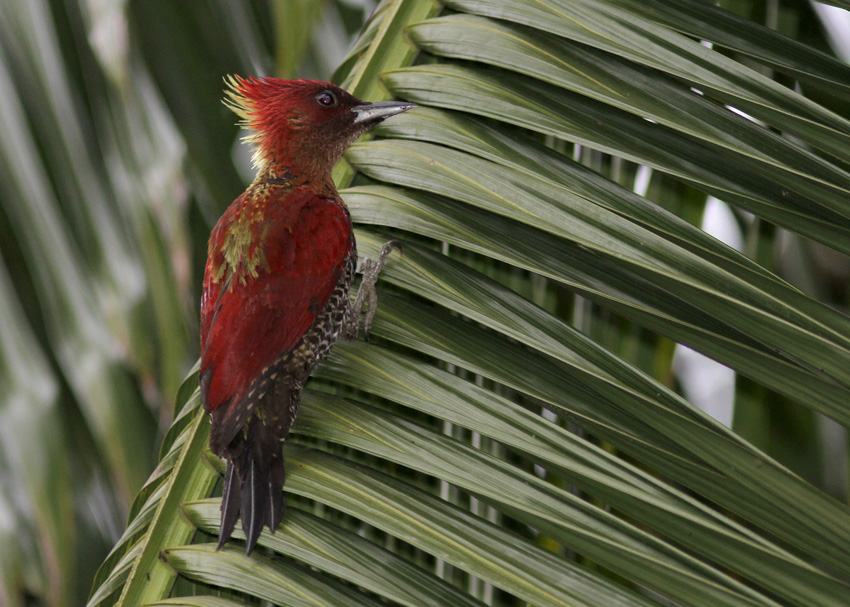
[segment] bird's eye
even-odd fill
[[[337,103],[337,98],[331,91],[325,90],[320,93],[316,96],[316,100],[321,106],[326,107],[334,107]]]

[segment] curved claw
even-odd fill
[[[361,284],[354,302],[351,308],[348,325],[343,329],[342,338],[348,340],[354,340],[358,337],[361,317],[365,304],[364,335],[365,339],[369,342],[369,332],[377,310],[377,292],[375,286],[378,277],[384,266],[386,260],[393,249],[402,252],[402,245],[397,241],[392,240],[387,242],[383,245],[375,263],[365,257],[359,270],[363,273]]]

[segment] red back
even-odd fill
[[[291,189],[278,185],[256,185],[249,189],[228,208],[211,233],[201,306],[201,374],[212,374],[203,385],[202,401],[208,413],[227,403],[238,405],[252,383],[264,369],[292,350],[325,306],[340,278],[344,263],[354,243],[349,215],[342,202],[315,194],[305,187]]]

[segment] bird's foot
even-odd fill
[[[388,241],[383,245],[375,263],[368,258],[364,258],[360,271],[364,274],[356,297],[352,306],[348,322],[343,331],[342,338],[348,341],[356,340],[359,332],[361,314],[365,316],[363,324],[364,330],[364,337],[368,342],[370,329],[377,310],[377,293],[375,285],[378,277],[384,266],[386,259],[392,250],[395,249],[401,252],[402,248],[400,243],[396,241]]]

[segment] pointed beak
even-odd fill
[[[363,103],[354,107],[350,110],[356,114],[354,124],[364,123],[364,122],[376,124],[387,118],[415,107],[415,104],[407,102],[386,101],[384,102]]]

